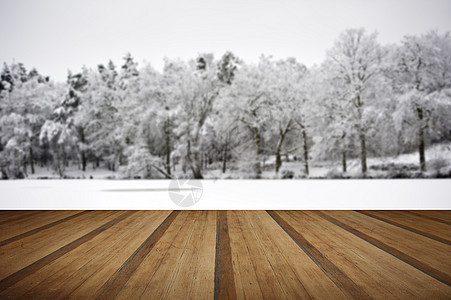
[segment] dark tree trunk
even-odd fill
[[[170,142],[170,138],[168,125],[168,121],[166,121],[164,130],[166,138],[165,137],[166,151],[166,173],[169,175],[171,175],[171,168],[170,157],[171,151]]]
[[[222,173],[225,173],[226,172],[227,162],[227,150],[228,144],[227,140],[224,147],[223,156],[223,160]]]
[[[194,162],[193,162],[191,150],[191,144],[189,140],[188,139],[187,152],[187,156],[188,164],[191,169],[193,176],[194,179],[203,179],[202,170],[202,163],[200,158],[199,157],[199,153],[194,153]]]
[[[35,174],[35,170],[33,156],[33,149],[30,143],[29,152],[29,159],[31,171],[32,174]],[[30,142],[31,144],[31,141]]]
[[[342,156],[342,165],[343,173],[346,173],[347,171],[347,164],[346,151],[343,151]]]
[[[304,125],[302,128],[303,143],[304,155],[304,169],[305,175],[309,176],[309,168],[308,159],[309,153],[307,139],[307,135]]]
[[[81,152],[82,170],[82,171],[86,171],[87,160],[87,156],[85,150],[82,150]],[[85,143],[85,139],[84,130],[81,126],[80,129],[79,128],[81,142],[84,146]]]
[[[256,178],[261,178],[261,174],[262,172],[260,160],[261,152],[261,138],[260,133],[258,127],[254,127],[253,129],[254,129],[255,138],[256,146],[257,161],[255,162],[255,166]]]
[[[366,144],[365,135],[361,128],[360,131],[360,135],[359,133],[361,148],[361,169],[363,174],[365,175],[367,171],[367,167],[366,150]]]
[[[422,172],[426,172],[426,167],[425,148],[425,130],[424,132],[425,127],[423,123],[424,117],[423,111],[421,108],[417,108],[417,112],[420,123],[418,135],[419,143],[419,152],[420,168]]]
[[[278,173],[280,168],[282,164],[281,156],[281,152],[282,146],[287,132],[288,132],[287,128],[285,131],[280,130],[280,136],[278,146],[277,144],[276,155],[275,172]]]
[[[360,97],[358,94],[357,98],[357,102],[358,122],[358,129],[360,142],[361,150],[361,170],[363,175],[365,175],[367,171],[367,161],[366,142],[365,131],[364,127],[362,123],[363,123],[362,110],[361,112],[362,105]]]

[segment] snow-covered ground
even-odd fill
[[[175,209],[451,209],[451,179],[431,180],[416,179],[412,180],[352,180],[203,180],[201,192],[196,195],[198,202],[191,206],[181,207],[174,202],[171,193],[190,196],[191,190],[170,191],[171,180],[10,180],[0,181],[0,209],[166,209],[170,210]],[[195,186],[198,193],[198,185],[187,182],[184,187]]]
[[[245,178],[245,174],[238,171],[222,174],[219,169],[207,170],[204,174],[207,179],[200,182],[201,190],[198,182],[189,181],[184,183],[185,190],[173,190],[175,180],[110,180],[121,177],[119,173],[101,169],[81,171],[76,168],[68,169],[67,176],[74,178],[86,178],[86,180],[67,179],[58,181],[58,176],[48,169],[38,168],[37,173],[26,180],[0,180],[0,209],[185,209],[363,209],[451,209],[451,179],[408,179],[386,180],[377,179],[367,180],[352,179],[346,180],[314,179],[306,180],[234,180],[233,178]],[[382,177],[380,169],[374,170],[374,166],[392,164],[418,165],[418,153],[411,153],[392,158],[369,158],[368,163],[370,176]],[[433,161],[439,161],[442,168],[450,168],[451,156],[451,144],[435,146],[427,150],[430,174],[434,171]],[[311,166],[311,178],[325,177],[331,169],[331,164],[324,162]],[[195,193],[196,204],[182,208],[173,201],[173,193],[187,197]],[[283,162],[281,172],[291,170],[299,177],[302,173],[303,165],[301,161]],[[360,166],[358,160],[349,160],[347,176],[358,176]],[[263,178],[277,178],[274,171],[269,169],[263,172]],[[232,178],[226,181],[208,178]],[[43,177],[52,178],[45,180],[32,179]],[[338,162],[335,167],[340,169]]]

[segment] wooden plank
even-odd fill
[[[360,213],[385,222],[418,234],[443,243],[451,246],[451,240],[448,238],[451,237],[451,227],[444,224],[437,224],[436,222],[432,222],[436,224],[432,224],[426,220],[407,215],[401,211],[386,211],[382,212],[378,211],[356,211]],[[437,235],[436,233],[440,234],[441,236]]]
[[[236,211],[228,211],[227,215],[232,257],[232,261],[236,288],[236,294],[238,299],[263,299],[264,296],[258,281],[257,275],[247,246],[241,232],[241,228]]]
[[[214,267],[215,255],[214,251],[216,242],[216,221],[216,212],[196,211],[194,213],[196,219],[193,230],[179,261],[175,267],[173,272],[169,280],[169,284],[165,294],[163,296],[164,299],[212,299],[214,296],[214,278],[215,280]],[[203,279],[202,282],[197,280],[199,277]],[[206,252],[207,256],[203,255],[202,252]]]
[[[360,299],[371,299],[365,291],[364,291],[357,285],[344,273],[307,240],[288,223],[275,211],[268,211],[268,213],[285,231],[299,246],[328,276],[343,292],[350,297]]]
[[[415,215],[442,223],[449,225],[451,225],[451,212],[450,210],[440,211],[431,211],[427,210],[429,211],[406,211],[408,212]]]
[[[141,264],[134,274],[130,278],[117,296],[116,299],[158,298],[162,298],[167,291],[174,270],[180,260],[187,243],[193,231],[195,220],[195,213],[191,211],[182,211],[169,228],[161,239],[155,246],[152,252]]]
[[[416,245],[418,247],[423,249],[425,255],[420,258],[416,258],[401,250],[398,248],[403,248],[399,243],[399,236],[403,236],[403,232],[397,232],[396,237],[398,247],[395,247],[378,238],[374,237],[374,232],[372,236],[367,232],[359,229],[363,227],[359,224],[372,222],[369,220],[365,221],[364,219],[360,219],[359,223],[349,222],[352,216],[349,212],[349,218],[340,218],[340,220],[334,217],[337,212],[330,212],[326,214],[322,212],[316,212],[322,217],[332,223],[344,229],[358,237],[385,251],[390,254],[410,265],[430,276],[448,285],[451,285],[451,277],[448,272],[444,272],[424,262],[431,254],[431,244],[435,241],[430,241],[431,243],[426,242],[423,244],[418,242],[418,239],[423,238],[419,235],[417,241],[413,238],[410,246]],[[444,251],[436,253],[446,255],[444,263],[450,264],[450,250],[444,248]],[[394,236],[392,232],[388,231],[392,236]],[[447,266],[444,268],[450,270]],[[379,225],[384,226],[384,223]],[[410,232],[406,232],[407,235]],[[443,245],[445,247],[449,246]]]
[[[11,224],[14,222],[18,221],[34,216],[47,212],[45,211],[39,211],[33,210],[35,211],[17,210],[4,210],[0,212],[0,226],[6,224]]]
[[[182,259],[189,252],[189,244],[193,237],[196,224],[198,220],[198,214],[194,211],[184,211],[183,213],[187,215],[186,227],[185,235],[182,243],[169,248],[165,261],[161,263],[157,271],[149,282],[141,297],[144,299],[149,299],[153,297],[162,299],[166,299],[175,277],[176,277],[181,265]]]
[[[103,299],[112,299],[119,293],[125,284],[160,239],[178,215],[180,211],[173,211],[160,225],[129,258],[121,267],[121,268],[110,277],[96,294],[96,298]]]
[[[214,298],[215,290],[215,266],[217,235],[217,211],[206,211],[206,218],[199,241],[192,240],[198,244],[198,250],[194,263],[194,276],[191,282],[188,295],[188,299],[210,299]],[[193,265],[185,266],[185,267],[189,268]]]
[[[248,253],[257,281],[255,285],[259,287],[264,299],[285,299],[284,291],[272,267],[267,258],[264,250],[259,242],[251,225],[248,220],[244,211],[233,211],[229,212],[236,218],[236,223],[239,227],[240,237],[231,237],[234,238],[239,238],[238,241],[242,241],[242,247],[245,253]]]
[[[227,211],[217,211],[216,238],[216,246],[215,267],[214,290],[214,299],[236,299],[235,283],[233,271],[231,251],[230,240],[228,226]]]
[[[121,212],[105,211],[96,211],[80,216],[79,218],[70,220],[52,228],[42,231],[34,235],[21,239],[0,247],[0,278],[4,278],[33,263],[43,257],[53,252],[75,240],[113,219],[121,214]]]
[[[80,212],[81,211],[40,211],[30,215],[25,214],[21,217],[16,217],[13,221],[7,222],[0,226],[0,241],[8,239],[15,236],[48,224],[58,220]]]
[[[64,246],[53,252],[45,256],[31,264],[19,270],[5,278],[0,281],[0,292],[6,289],[12,285],[34,273],[53,261],[83,244],[109,228],[124,219],[135,212],[125,212],[116,218],[106,223],[86,234]]]
[[[81,212],[74,214],[72,214],[68,216],[53,222],[37,228],[31,230],[20,234],[9,238],[0,242],[0,247],[21,239],[31,236],[40,232],[44,230],[46,230],[63,223],[68,221],[85,214],[89,212],[87,211],[83,211],[85,212]],[[59,218],[61,218],[61,214]]]
[[[307,255],[265,211],[246,211],[247,217],[259,243],[264,250],[265,254],[275,273],[278,281],[282,287],[285,296],[289,299],[307,299],[311,298],[324,299],[347,299],[346,295],[333,283],[330,279]]]
[[[122,221],[121,221],[75,249],[56,260],[50,263],[32,275],[25,278],[0,294],[0,298],[17,298],[22,297],[26,294],[28,298],[38,299],[43,298],[66,298],[80,285],[87,288],[91,288],[89,280],[94,272],[96,275],[103,272],[102,266],[99,262],[106,260],[114,254],[121,255],[128,255],[120,262],[115,264],[109,261],[115,268],[112,273],[134,252],[141,242],[147,238],[146,230],[152,230],[151,225],[146,220],[150,218],[163,221],[164,217],[160,218],[160,211],[149,215],[145,212],[137,212]],[[105,276],[100,284],[101,286],[108,277]],[[89,296],[92,296],[95,289],[91,289]],[[153,228],[154,230],[161,222]]]
[[[283,216],[313,244],[326,256],[353,280],[358,285],[362,287],[371,297],[384,299],[401,298],[441,298],[451,291],[447,286],[395,257],[326,220],[313,211],[303,211],[301,212],[284,212]],[[355,212],[343,212],[347,214]]]

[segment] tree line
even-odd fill
[[[162,72],[156,70],[149,64],[139,67],[131,54],[127,54],[118,68],[111,60],[94,69],[84,68],[76,73],[69,72],[66,83],[55,82],[34,69],[28,71],[22,63],[3,64],[0,85],[0,166],[3,178],[20,178],[35,172],[35,165],[51,166],[62,178],[69,164],[76,164],[84,172],[90,163],[93,168],[102,167],[121,172],[127,177],[156,178],[171,178],[177,165],[190,177],[203,178],[206,169],[214,165],[226,172],[228,168],[242,168],[253,178],[260,178],[267,157],[275,156],[274,169],[277,174],[281,169],[283,156],[295,156],[302,161],[304,175],[309,176],[309,165],[312,160],[340,161],[342,171],[346,173],[348,159],[359,159],[362,176],[368,172],[367,157],[390,156],[417,150],[420,170],[427,171],[426,146],[451,140],[451,37],[449,32],[430,31],[420,35],[405,36],[398,44],[380,45],[376,33],[368,33],[363,29],[349,29],[339,35],[322,64],[308,68],[294,58],[280,59],[262,55],[257,63],[246,63],[230,51],[217,59],[211,54],[201,54],[192,60],[166,59]]]

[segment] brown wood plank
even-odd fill
[[[120,291],[131,276],[136,270],[165,232],[167,229],[178,215],[180,211],[173,211],[160,225],[133,254],[121,267],[118,271],[113,274],[97,293],[95,298],[104,299],[110,299],[115,297]]]
[[[85,214],[89,212],[90,211],[83,211],[85,212],[80,212],[58,220],[40,227],[34,229],[23,233],[12,237],[2,241],[0,241],[0,247],[21,239],[31,236],[40,232],[44,230],[46,230],[63,223],[68,221]]]
[[[446,210],[444,211],[407,211],[408,213],[416,215],[425,218],[438,222],[443,223],[449,225],[451,225],[451,212],[450,210]]]
[[[332,223],[342,228],[364,240],[394,256],[430,276],[448,285],[451,285],[451,277],[449,274],[431,266],[416,258],[394,247],[387,244],[381,240],[376,238],[357,229],[353,226],[339,220],[328,214],[321,212],[317,212],[317,214]],[[449,248],[448,252],[444,252],[449,254]]]
[[[0,278],[4,278],[35,262],[41,258],[46,256],[70,243],[102,225],[112,220],[121,214],[121,212],[107,211],[94,211],[61,224],[28,237],[21,239],[0,247]]]
[[[165,299],[212,299],[214,296],[215,263],[216,225],[216,212],[200,211],[194,211],[196,219],[192,233],[175,268],[169,280],[169,284],[166,292],[163,297]]]
[[[371,299],[365,291],[364,291],[358,286],[345,274],[310,243],[289,224],[274,211],[268,211],[268,213],[287,233],[299,246],[329,277],[343,292],[353,298],[364,299]]]
[[[22,220],[32,216],[35,216],[47,212],[45,211],[40,211],[14,210],[2,210],[4,211],[0,211],[0,226],[6,224],[11,224],[14,222]]]
[[[38,211],[40,212],[30,215],[24,215],[23,218],[15,218],[15,220],[11,222],[4,223],[3,225],[0,225],[0,241],[2,241],[24,233],[31,230],[35,229],[64,218],[75,214],[81,211]]]
[[[388,212],[370,211],[356,211],[360,213],[385,222],[418,234],[451,246],[451,241],[443,236],[448,237],[451,233],[451,228],[445,225],[440,228],[440,224],[434,224],[433,227],[425,220],[420,220],[420,221],[414,217],[409,219],[403,212],[397,211]],[[430,232],[439,232],[442,236],[432,233]],[[429,231],[424,230],[425,226]]]
[[[362,287],[370,296],[379,299],[414,298],[441,298],[451,291],[449,287],[400,260],[386,252],[363,240],[349,232],[322,218],[314,211],[285,211],[279,213],[298,231],[311,243],[358,285]]]
[[[189,211],[182,211],[167,230],[164,235],[155,246],[152,252],[141,264],[133,275],[127,282],[116,298],[118,299],[157,298],[162,298],[167,292],[172,277],[189,240],[193,232],[194,225],[196,220],[196,216],[195,212]]]
[[[116,218],[86,234],[70,243],[47,255],[24,268],[12,274],[5,278],[0,281],[0,292],[8,288],[12,285],[36,272],[45,266],[50,263],[83,244],[93,238],[97,235],[134,213],[129,211],[122,214]]]
[[[233,272],[231,250],[228,226],[227,211],[217,211],[216,238],[216,248],[215,269],[214,292],[214,299],[236,299],[235,282]]]
[[[229,216],[231,220],[231,225],[230,238],[235,241],[235,245],[240,245],[231,251],[237,252],[236,256],[238,260],[244,260],[244,262],[249,262],[250,266],[249,268],[254,275],[247,277],[247,266],[239,261],[235,262],[237,266],[241,268],[241,279],[245,284],[242,285],[244,289],[243,292],[246,297],[256,296],[253,292],[252,286],[258,287],[261,294],[264,299],[285,299],[284,292],[276,274],[268,260],[264,251],[258,242],[253,229],[249,223],[244,211],[230,211]],[[252,282],[255,277],[256,282]]]
[[[251,298],[259,299],[263,299],[264,295],[258,280],[258,276],[252,261],[251,255],[242,234],[238,216],[236,211],[228,211],[227,214],[232,257],[233,268],[236,288],[236,294],[238,299],[247,299]]]
[[[285,295],[288,299],[307,299],[311,298],[324,299],[346,299],[347,297],[292,239],[265,211],[246,211],[246,215],[262,248],[277,277],[278,281],[282,287]]]
[[[54,264],[48,271],[54,270],[56,274],[44,280],[37,286],[26,294],[26,298],[31,298],[35,299],[44,298],[59,298],[64,299],[71,298],[84,299],[91,298],[136,250],[146,239],[164,220],[171,213],[166,211],[138,211],[133,215],[105,232],[103,236],[96,237],[96,252],[92,251],[85,253],[81,250],[90,250],[87,243],[80,247],[78,253],[73,253],[76,258],[77,255],[81,262],[75,261],[71,264]],[[66,257],[63,261],[67,261],[70,257]]]
[[[107,261],[114,267],[116,267],[112,273],[134,252],[141,242],[147,238],[146,231],[151,230],[152,223],[146,222],[149,218],[163,220],[160,216],[161,212],[156,212],[152,214],[148,214],[145,212],[137,212],[122,221],[121,221],[75,249],[56,260],[50,263],[32,275],[25,278],[0,294],[0,298],[17,298],[22,297],[26,294],[28,298],[38,299],[43,298],[68,298],[71,293],[80,285],[87,288],[91,288],[89,280],[93,273],[97,274],[111,266],[102,266],[101,262],[106,260],[114,254],[121,255],[121,254],[128,255],[119,263],[114,264],[111,260]],[[91,289],[89,296],[84,298],[89,298],[96,289]],[[134,233],[130,232],[132,228],[138,232]],[[102,281],[100,281],[102,285],[108,276]],[[154,226],[155,229],[161,222]]]

